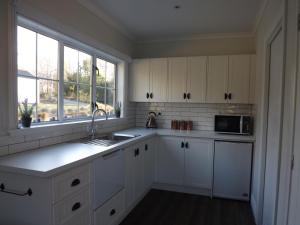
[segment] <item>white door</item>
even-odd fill
[[[209,56],[208,59],[207,83],[207,87],[206,102],[209,103],[226,103],[227,99],[225,98],[225,94],[227,94],[228,80],[228,56]]]
[[[144,143],[137,145],[137,156],[135,157],[135,161],[134,165],[135,165],[134,172],[135,180],[134,178],[135,188],[135,199],[140,198],[141,196],[144,192],[144,169],[143,171],[144,165]]]
[[[185,141],[188,144],[185,150],[185,185],[192,187],[211,189],[212,187],[212,176],[213,154],[213,141],[207,140],[187,138]]]
[[[188,101],[194,103],[203,103],[205,102],[206,92],[206,86],[207,66],[207,57],[203,56],[204,57],[188,57],[187,75],[187,87]]]
[[[251,55],[250,62],[250,81],[249,98],[249,104],[255,104],[255,90],[256,74],[256,55]]]
[[[233,56],[229,56],[229,75],[228,86],[229,102],[232,103],[243,103],[248,104],[249,100],[250,77],[250,55],[231,55]]]
[[[279,163],[280,149],[281,129],[282,119],[282,106],[283,102],[282,98],[283,90],[283,35],[281,30],[276,36],[271,43],[270,48],[269,83],[268,104],[267,134],[266,159],[265,182],[264,196],[263,213],[263,225],[274,225],[274,221],[276,212],[277,192]]]
[[[167,96],[168,88],[167,90],[168,84],[168,62],[167,58],[158,58],[156,59],[150,59],[150,101],[155,102],[167,102]]]
[[[184,140],[182,138],[166,137],[159,138],[157,154],[157,166],[156,170],[157,176],[157,181],[160,183],[170,184],[177,185],[183,185],[184,169],[184,148],[181,148],[181,144]]]
[[[132,146],[133,147],[129,147],[124,150],[125,152],[125,193],[126,207],[128,208],[132,206],[134,204],[135,200],[135,179],[134,175],[135,171],[135,160],[136,156],[135,155],[135,151],[136,147]]]
[[[214,170],[214,174],[213,195],[219,197],[242,200],[249,200],[250,192],[251,169],[252,155],[252,143],[225,142],[217,141],[215,143]]]
[[[151,187],[154,181],[154,169],[155,159],[154,161],[155,153],[155,138],[152,138],[144,143],[144,147],[143,152],[144,150],[144,180],[145,188],[143,189],[147,190]]]
[[[186,100],[183,95],[186,94],[187,71],[187,58],[185,57],[179,57],[177,58],[170,58],[168,59],[169,63],[169,102],[185,102]]]
[[[136,59],[131,63],[129,73],[129,77],[130,97],[130,101],[139,102],[145,102],[149,100],[149,98],[147,98],[147,93],[149,96],[149,90],[150,86],[149,82],[150,70],[150,63],[149,59]]]

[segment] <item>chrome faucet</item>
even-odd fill
[[[106,111],[102,109],[97,108],[93,111],[92,118],[91,129],[92,139],[94,139],[96,130],[95,127],[95,117],[96,113],[100,111],[104,113],[105,115],[106,120],[108,120],[108,116]]]

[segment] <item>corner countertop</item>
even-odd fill
[[[124,134],[141,135],[132,139],[124,141],[108,147],[94,146],[81,143],[74,143],[76,142],[59,144],[34,150],[24,152],[2,157],[0,159],[0,172],[9,172],[41,177],[48,177],[53,176],[64,171],[89,162],[94,159],[118,149],[123,149],[136,143],[152,137],[156,135],[165,136],[200,138],[229,141],[254,142],[255,140],[253,136],[230,135],[218,134],[214,132],[196,131],[176,131],[168,129],[157,129],[135,128],[113,133],[118,134]]]

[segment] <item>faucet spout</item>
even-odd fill
[[[108,115],[106,111],[102,109],[97,108],[93,111],[92,118],[91,129],[92,139],[94,139],[96,130],[95,127],[95,117],[96,113],[101,111],[102,112],[104,113],[106,120],[108,120]]]

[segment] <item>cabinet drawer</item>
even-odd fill
[[[82,190],[82,191],[75,193],[62,201],[55,204],[53,210],[54,224],[57,225],[65,224],[69,224],[69,221],[74,221],[73,217],[82,217],[81,219],[86,218],[84,217],[89,218],[90,216],[89,211],[90,213],[90,195],[89,188],[87,187],[83,189]]]
[[[94,225],[112,225],[119,217],[123,213],[125,206],[124,208],[125,203],[124,198],[124,189],[121,191],[111,199],[107,202],[101,207],[96,210],[94,215],[95,223]]]
[[[86,208],[74,216],[68,219],[59,225],[89,225],[91,224],[91,220],[89,208]]]
[[[84,166],[83,166],[69,171],[58,176],[53,178],[53,192],[54,190],[53,197],[53,202],[56,203],[56,202],[73,193],[84,187],[84,186],[90,182],[90,168],[89,164]]]

